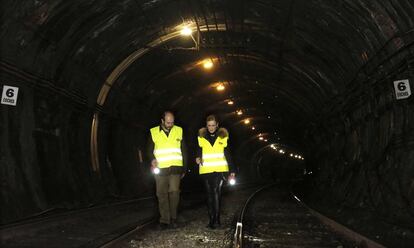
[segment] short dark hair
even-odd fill
[[[174,113],[172,111],[168,110],[164,111],[161,117],[162,120],[165,120],[165,116],[168,114],[170,114],[174,116]]]

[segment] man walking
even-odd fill
[[[154,174],[156,183],[156,193],[159,205],[160,221],[160,229],[173,228],[177,227],[177,211],[180,195],[180,180],[184,177],[186,170],[186,149],[183,137],[183,131],[181,127],[174,125],[174,114],[170,111],[165,111],[162,116],[160,125],[150,129],[150,135],[148,149],[149,156],[151,163],[151,169]]]

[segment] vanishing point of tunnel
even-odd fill
[[[314,208],[369,236],[393,247],[393,241],[407,240],[394,247],[414,241],[410,233],[414,228],[414,75],[414,0],[85,0],[2,0],[1,8],[0,90],[2,94],[0,109],[0,192],[1,224],[6,225],[58,209],[68,211],[151,195],[155,189],[147,157],[147,142],[150,128],[159,124],[161,115],[166,109],[175,112],[176,124],[183,128],[188,151],[188,172],[182,182],[182,192],[199,185],[197,165],[194,161],[197,147],[197,133],[209,114],[215,114],[230,133],[229,145],[237,171],[237,181],[248,183],[284,182],[292,186]]]

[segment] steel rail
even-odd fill
[[[306,209],[322,223],[328,227],[335,232],[341,235],[349,240],[354,242],[362,247],[373,248],[385,248],[385,246],[374,241],[368,238],[363,235],[358,233],[327,217],[315,210],[306,205],[298,196],[291,192],[291,195],[298,203],[300,205]],[[243,221],[250,204],[257,195],[264,190],[271,187],[276,185],[276,183],[272,184],[266,185],[260,188],[250,195],[239,214],[236,225],[234,234],[233,245],[234,248],[243,248]]]
[[[241,248],[242,247],[243,235],[243,221],[244,217],[249,205],[252,200],[257,194],[265,189],[266,189],[275,185],[277,183],[273,183],[273,184],[263,186],[250,195],[239,214],[237,221],[235,230],[234,235],[233,247],[237,248]]]
[[[310,213],[321,221],[325,225],[329,227],[337,233],[359,245],[357,246],[368,248],[386,248],[385,246],[378,243],[368,238],[361,234],[356,232],[341,224],[327,217],[315,210],[306,205],[301,199],[292,192],[291,193],[292,197],[303,207],[307,209]]]

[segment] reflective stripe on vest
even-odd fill
[[[199,174],[203,174],[215,172],[227,172],[229,171],[227,162],[224,153],[224,148],[227,147],[227,143],[228,137],[222,138],[218,136],[213,146],[211,145],[209,141],[202,137],[198,137],[198,141],[199,145],[202,149],[202,154],[203,164],[199,168]]]
[[[152,139],[154,143],[154,155],[157,160],[159,168],[167,168],[171,166],[183,166],[183,160],[181,151],[182,129],[181,127],[175,126],[170,130],[168,137],[162,129],[161,131],[159,126],[150,129]]]

